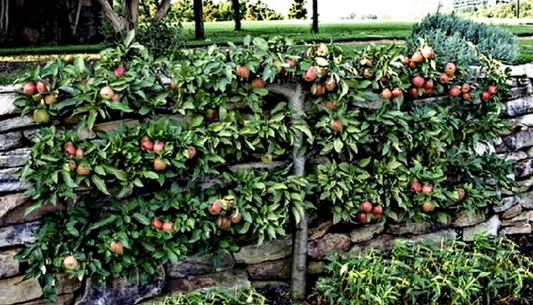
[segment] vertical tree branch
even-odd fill
[[[129,7],[129,16],[128,20],[129,22],[129,26],[128,30],[135,29],[137,29],[138,25],[139,13],[138,14],[139,8],[139,0],[130,0]]]
[[[295,295],[305,295],[306,291],[307,259],[308,216],[307,211],[304,211],[304,214],[300,222],[295,224],[295,228],[293,244],[293,257],[291,285],[292,290]],[[294,87],[287,85],[271,84],[266,88],[272,93],[284,96],[289,100],[293,112],[292,119],[294,121],[300,120],[304,111],[304,100],[305,96],[301,85],[299,83]],[[306,161],[304,156],[300,152],[303,145],[304,137],[303,132],[299,131],[296,134],[296,139],[292,149],[293,169],[294,175],[301,177],[305,175],[305,165]]]
[[[307,257],[307,231],[308,219],[307,212],[306,210],[300,222],[296,224],[294,236],[293,249],[292,282],[292,291],[297,295],[305,295],[306,289]],[[293,148],[292,155],[294,166],[294,175],[301,177],[305,175],[305,165],[306,161],[304,156],[300,153],[303,145],[304,136],[302,132],[298,131],[296,135],[296,139]],[[294,94],[290,100],[293,111],[292,119],[296,121],[301,119],[304,108],[304,94],[301,85],[298,84]]]

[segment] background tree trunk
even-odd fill
[[[195,33],[196,40],[197,39],[205,39],[205,33],[203,15],[203,5],[202,0],[194,0],[193,4],[194,8]]]
[[[312,31],[313,33],[317,33],[319,32],[318,17],[318,0],[312,0],[313,4],[313,8],[312,25]]]
[[[235,31],[241,31],[241,16],[240,9],[239,0],[232,0],[233,12],[235,24]]]
[[[170,8],[171,4],[171,0],[163,0],[159,6],[157,11],[152,21],[152,26],[154,26],[160,23],[164,16],[166,15]]]

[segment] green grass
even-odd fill
[[[519,39],[520,56],[517,62],[518,63],[526,63],[533,62],[533,40],[531,39]]]
[[[297,42],[328,42],[332,40],[337,42],[354,41],[380,40],[385,39],[403,39],[408,36],[411,30],[412,23],[408,22],[380,22],[358,23],[329,23],[321,24],[320,33],[316,34],[310,33],[310,25],[303,23],[282,22],[244,22],[241,33],[233,31],[234,24],[230,22],[205,23],[205,28],[207,40],[203,41],[194,40],[194,24],[188,23],[183,25],[183,34],[188,46],[196,46],[208,44],[224,44],[228,41],[239,43],[245,35],[258,36],[274,36],[279,35],[291,38]]]
[[[228,41],[239,44],[246,35],[257,36],[271,36],[280,35],[291,38],[296,42],[328,42],[332,40],[338,42],[381,40],[404,40],[410,33],[414,22],[356,22],[334,23],[324,23],[320,25],[320,33],[316,34],[310,33],[310,26],[307,22],[281,21],[253,21],[244,23],[242,32],[233,32],[234,22],[217,22],[205,23],[206,40],[194,40],[194,23],[184,23],[182,33],[186,47],[198,47],[212,44],[225,45]],[[10,55],[57,54],[97,53],[105,47],[102,43],[95,45],[78,45],[8,48],[0,48],[0,55]],[[528,36],[533,35],[533,25],[520,24],[518,25],[503,25],[519,36]]]

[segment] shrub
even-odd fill
[[[151,54],[155,57],[165,56],[169,58],[175,58],[181,56],[181,50],[184,46],[183,42],[184,42],[181,23],[173,23],[166,21],[152,27],[150,24],[140,24],[137,33],[137,39],[141,44],[145,45]]]
[[[528,257],[520,255],[515,244],[504,239],[494,239],[479,235],[471,246],[455,240],[436,250],[431,244],[425,243],[412,244],[406,241],[400,241],[396,243],[390,255],[385,256],[374,250],[358,256],[354,255],[336,254],[332,256],[333,262],[328,265],[330,276],[319,280],[315,288],[315,293],[329,304],[348,305],[371,304],[394,305],[403,304],[492,304],[499,300],[509,301],[520,296],[521,289],[533,283],[533,261]]]
[[[512,34],[509,30],[492,25],[487,25],[475,23],[471,21],[463,19],[455,15],[437,14],[427,16],[419,23],[414,25],[413,30],[410,36],[407,40],[407,44],[410,49],[414,49],[419,45],[418,38],[422,37],[437,50],[443,50],[444,52],[439,54],[452,54],[466,60],[465,64],[471,64],[476,63],[474,51],[467,48],[464,42],[470,42],[477,46],[480,52],[484,54],[489,55],[496,59],[511,63],[518,58],[518,50],[517,37]],[[453,53],[458,51],[461,53]]]

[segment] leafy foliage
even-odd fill
[[[16,104],[24,113],[45,124],[41,114],[46,111],[53,120],[69,120],[77,123],[73,130],[62,131],[53,127],[44,128],[31,151],[31,158],[21,174],[24,181],[33,184],[27,193],[36,202],[32,209],[48,204],[80,202],[47,222],[36,241],[21,252],[20,259],[32,265],[27,275],[39,278],[50,296],[54,286],[53,275],[64,268],[63,257],[74,256],[79,262],[79,268],[70,268],[72,276],[90,276],[106,282],[114,274],[147,279],[161,262],[174,262],[186,255],[219,249],[235,249],[241,239],[262,241],[284,235],[291,220],[299,221],[307,208],[329,209],[335,222],[366,223],[372,221],[436,221],[446,223],[458,209],[486,213],[498,200],[496,189],[510,186],[510,164],[489,153],[474,154],[478,143],[491,143],[506,127],[506,121],[499,117],[502,96],[507,91],[507,75],[500,62],[480,52],[474,52],[480,65],[476,71],[459,61],[452,72],[424,40],[414,51],[395,47],[368,47],[352,58],[345,58],[341,47],[319,44],[304,51],[287,39],[246,38],[241,48],[230,43],[227,49],[212,47],[184,52],[184,57],[157,59],[130,34],[122,45],[102,52],[101,60],[96,65],[87,65],[79,58],[72,63],[52,62],[20,79],[30,87],[19,95]],[[306,178],[289,175],[291,166],[269,172],[258,170],[240,171],[239,163],[249,162],[260,168],[273,168],[273,161],[287,160],[300,133],[304,134],[304,144],[298,152],[311,158]],[[306,96],[305,113],[296,113],[287,99],[295,92],[294,88],[301,88]],[[135,119],[114,131],[99,122],[120,118]],[[157,217],[172,228],[163,232],[152,223]],[[462,95],[452,97],[449,90],[457,85],[466,88]],[[360,203],[371,202],[372,214],[361,212]],[[482,101],[481,96],[490,89],[495,91]],[[412,57],[423,51],[416,63],[407,58]],[[33,92],[32,85],[46,90],[40,93]],[[154,189],[162,190],[153,196],[145,192]],[[311,203],[311,193],[320,194]],[[418,102],[420,96],[431,99]],[[420,189],[412,184],[419,180]],[[80,192],[90,190],[88,197]]]
[[[304,0],[294,0],[288,14],[288,19],[306,19],[307,17],[306,1]]]
[[[475,56],[465,46],[465,42],[470,42],[477,46],[481,53],[491,56],[496,59],[511,63],[517,59],[519,54],[517,37],[513,35],[510,31],[494,25],[487,25],[475,23],[471,21],[463,19],[455,15],[436,14],[427,16],[419,23],[414,25],[413,31],[407,41],[408,46],[413,49],[418,43],[418,38],[421,37],[427,40],[436,50],[441,51],[440,54],[456,54],[452,51],[459,51],[458,55],[460,59],[469,60],[463,63],[467,64],[475,63]],[[462,43],[461,38],[465,40]]]
[[[437,249],[434,244],[420,243],[412,244],[407,241],[400,241],[396,243],[390,255],[385,255],[373,250],[356,257],[338,253],[332,257],[333,261],[328,267],[331,277],[320,279],[315,288],[315,293],[329,304],[415,304],[468,304],[495,303],[505,300],[509,301],[520,297],[521,290],[533,281],[533,263],[529,257],[520,255],[515,244],[502,238],[496,240],[481,235],[477,236],[472,246],[455,240]]]
[[[179,293],[166,298],[160,302],[151,304],[154,305],[242,305],[249,304],[262,305],[266,304],[266,299],[252,288],[246,288],[248,289],[235,290],[219,289],[204,291],[195,291],[187,293]]]

